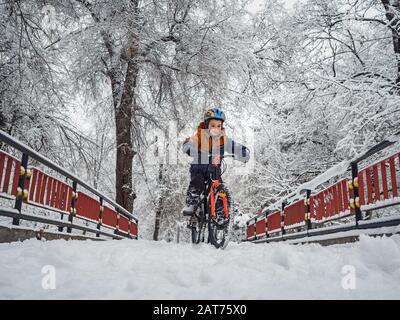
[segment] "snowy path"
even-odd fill
[[[139,241],[128,240],[103,242],[81,241],[67,241],[62,240],[47,242],[31,240],[22,243],[0,244],[0,299],[48,299],[191,299],[284,299],[369,298],[373,299],[388,298],[400,299],[400,235],[390,238],[376,239],[363,236],[359,243],[336,246],[322,247],[316,244],[298,246],[283,244],[256,245],[248,243],[238,244],[230,244],[224,252],[205,245],[194,247],[190,244],[175,244],[163,242]],[[356,274],[356,290],[346,290],[342,289],[343,268],[346,264],[354,266]],[[42,289],[42,279],[47,276],[41,272],[45,264],[54,266],[56,273],[56,290],[46,290]]]

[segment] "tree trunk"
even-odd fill
[[[159,237],[160,225],[164,199],[164,190],[162,189],[161,192],[156,211],[155,226],[154,230],[153,239],[154,241],[158,241]],[[161,187],[161,189],[164,185],[164,181],[163,174],[164,167],[162,163],[159,166],[159,174],[158,181]]]
[[[135,107],[135,101],[134,96],[136,87],[138,72],[137,62],[133,59],[129,59],[128,65],[120,104],[115,113],[116,123],[116,140],[117,146],[116,169],[116,202],[122,206],[130,212],[133,212],[133,203],[136,195],[133,189],[133,179],[132,174],[133,158],[135,154],[133,148],[133,144],[131,132],[131,124]]]
[[[393,46],[396,62],[397,70],[396,85],[397,87],[395,91],[400,94],[400,17],[400,0],[381,0],[382,3],[385,9],[385,14],[390,26],[392,34],[392,38]]]
[[[136,89],[138,73],[137,50],[139,42],[138,37],[138,31],[135,25],[138,18],[138,0],[131,0],[129,5],[133,13],[130,20],[131,26],[126,50],[122,49],[121,54],[117,55],[119,45],[115,44],[110,34],[110,30],[102,29],[101,34],[105,48],[109,56],[109,62],[107,68],[107,74],[111,82],[111,85],[115,115],[117,152],[116,153],[116,202],[132,213],[134,200],[136,196],[133,189],[133,179],[132,175],[133,159],[135,153],[133,149],[133,141],[131,131],[132,121],[134,121],[135,100],[134,98]],[[107,20],[110,17],[101,17],[94,9],[92,2],[85,0],[76,0],[81,3],[88,9],[96,23]],[[126,72],[124,76],[123,71],[126,65]]]

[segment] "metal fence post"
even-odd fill
[[[17,192],[15,200],[15,204],[14,208],[18,210],[19,213],[21,213],[22,204],[24,200],[28,199],[28,190],[25,190],[25,180],[30,178],[30,172],[28,169],[28,161],[29,157],[27,153],[23,153],[22,158],[18,184]],[[18,217],[14,217],[13,220],[12,224],[14,225],[18,225],[20,224],[20,220]]]
[[[97,228],[100,232],[101,228],[102,222],[104,210],[103,202],[103,198],[101,196],[100,198],[100,203],[99,218],[97,226]],[[96,237],[100,237],[100,234],[98,233],[96,233]]]
[[[120,213],[118,208],[116,208],[117,216],[117,220],[115,230],[114,229],[114,234],[118,235],[119,233],[119,227]]]
[[[310,207],[310,202],[311,190],[306,190],[306,209],[307,207],[306,214],[306,222],[307,230],[313,229],[312,228],[311,218]]]
[[[129,217],[128,220],[129,218],[128,225],[128,237],[129,239],[133,239],[133,236],[131,234],[131,227],[132,221]]]
[[[264,217],[265,221],[265,237],[267,241],[268,236],[269,238],[268,231],[268,223],[267,214],[266,212]]]
[[[352,162],[351,165],[352,177],[352,181],[349,187],[353,189],[353,199],[350,200],[350,207],[354,209],[355,209],[356,224],[358,225],[358,221],[362,220],[363,219],[362,214],[362,212],[360,208],[359,191],[358,186],[358,163],[356,162]]]
[[[72,224],[73,220],[73,217],[76,213],[76,201],[78,200],[77,187],[77,182],[75,181],[73,181],[72,189],[73,188],[71,203],[71,211],[69,215],[68,221]],[[71,227],[67,227],[67,233],[71,233],[72,232],[72,228]]]
[[[59,232],[63,232],[64,228],[63,226],[59,226],[58,229]],[[61,213],[61,220],[64,220],[64,213]],[[68,183],[68,178],[65,178],[65,183]]]
[[[282,202],[281,220],[281,226],[282,236],[285,235],[286,231],[285,233],[284,224],[284,209],[286,205],[286,202]]]

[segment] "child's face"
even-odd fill
[[[208,127],[209,130],[211,135],[213,136],[217,136],[221,134],[222,128],[222,121],[220,120],[215,119],[211,119],[209,122]]]

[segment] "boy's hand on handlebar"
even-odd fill
[[[232,154],[226,154],[222,155],[220,154],[215,154],[211,155],[210,153],[209,157],[213,159],[213,164],[219,164],[221,161],[221,159],[229,157],[234,158],[236,157]]]
[[[215,156],[214,154],[214,164],[217,164],[217,166],[220,162],[221,158],[220,154],[216,154]]]

